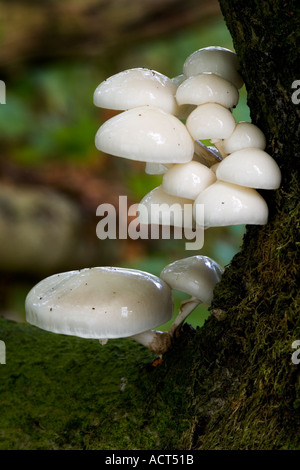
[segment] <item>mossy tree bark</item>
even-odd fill
[[[292,342],[300,339],[299,284],[299,162],[300,147],[299,130],[299,105],[292,102],[292,83],[300,77],[298,54],[299,11],[296,0],[285,2],[277,0],[268,1],[221,0],[220,4],[232,36],[247,89],[252,120],[264,131],[268,144],[267,151],[277,160],[282,172],[282,187],[277,191],[263,191],[271,213],[266,226],[248,227],[241,250],[226,269],[222,280],[216,288],[211,311],[212,315],[202,328],[192,332],[187,325],[159,366],[151,366],[152,355],[138,345],[125,340],[110,343],[98,352],[99,345],[94,342],[56,336],[24,325],[19,326],[3,320],[0,324],[0,337],[7,344],[7,364],[0,367],[1,378],[0,387],[3,411],[0,416],[2,448],[181,449],[294,449],[300,446],[299,426],[300,410],[300,366],[292,362]]]
[[[242,75],[246,85],[252,121],[262,129],[266,136],[268,144],[266,151],[275,158],[282,171],[282,186],[277,192],[261,192],[269,204],[269,223],[261,227],[247,227],[241,251],[232,261],[215,291],[211,312],[226,320],[219,324],[212,318],[199,333],[199,343],[205,355],[206,374],[203,370],[203,358],[199,357],[200,379],[194,389],[196,408],[195,448],[230,448],[255,449],[294,448],[300,445],[299,420],[299,391],[300,367],[291,361],[293,341],[300,338],[299,276],[299,164],[300,148],[299,105],[292,97],[294,90],[291,84],[300,77],[298,57],[299,43],[299,9],[296,2],[220,0],[220,5],[232,37],[240,62]]]
[[[233,259],[215,293],[212,311],[221,311],[227,317],[220,329],[211,324],[208,328],[209,332],[218,331],[216,347],[221,349],[213,368],[216,384],[225,370],[230,384],[223,393],[219,390],[220,403],[214,419],[210,417],[202,439],[198,443],[198,447],[211,447],[214,442],[221,447],[250,448],[285,448],[300,443],[300,434],[296,424],[299,419],[299,389],[300,367],[291,362],[292,342],[300,338],[299,273],[299,190],[300,120],[299,105],[292,95],[294,91],[291,84],[300,77],[298,56],[299,46],[299,9],[294,1],[286,3],[277,0],[259,2],[221,0],[220,5],[232,37],[241,65],[241,71],[246,85],[252,121],[264,131],[268,144],[267,150],[276,160],[282,170],[282,184],[280,190],[262,193],[268,203],[270,213],[268,225],[261,227],[248,227],[241,252]]]

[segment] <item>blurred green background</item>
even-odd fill
[[[95,149],[94,139],[97,128],[114,113],[93,107],[93,93],[97,85],[110,75],[132,67],[148,67],[171,77],[181,74],[185,58],[199,48],[216,44],[233,50],[233,45],[217,2],[196,1],[176,2],[172,1],[146,2],[135,11],[133,2],[115,0],[109,13],[105,10],[107,2],[94,2],[88,12],[82,1],[71,0],[65,3],[70,7],[60,11],[58,2],[52,3],[58,7],[54,11],[47,9],[44,2],[0,2],[0,78],[6,83],[6,104],[0,105],[0,140],[1,144],[0,165],[0,315],[19,321],[25,320],[24,301],[28,290],[37,282],[47,276],[60,271],[98,265],[124,266],[144,270],[158,275],[165,265],[177,259],[198,254],[192,251],[185,251],[185,240],[99,240],[96,235],[96,210],[99,204],[111,203],[117,206],[119,195],[127,195],[129,204],[137,202],[149,191],[160,184],[162,177],[146,175],[142,164],[103,154]],[[199,254],[210,256],[223,266],[227,265],[240,247],[244,231],[243,226],[208,229],[205,233],[204,245]],[[251,121],[246,101],[246,92],[244,86],[240,91],[240,102],[234,113],[237,121]],[[199,306],[187,321],[195,326],[203,323],[208,314],[206,306]],[[175,291],[175,312],[185,295]],[[33,29],[33,17],[36,24],[42,23],[43,27]]]

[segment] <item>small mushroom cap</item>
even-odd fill
[[[94,93],[94,104],[99,107],[118,110],[126,110],[145,105],[150,105],[159,107],[169,113],[174,114],[178,111],[178,106],[174,97],[177,86],[171,79],[164,75],[151,69],[143,68],[133,68],[118,73],[110,77],[98,85]]]
[[[209,257],[197,255],[194,256],[175,261],[164,268],[161,273],[160,276],[168,285],[174,289],[188,294],[198,299],[202,302],[210,305],[213,295],[213,291],[216,284],[220,281],[223,271],[220,265]]]
[[[162,186],[158,186],[143,197],[138,206],[138,218],[141,224],[165,225],[169,226],[193,228],[192,213],[191,211],[190,223],[186,225],[187,221],[184,219],[185,205],[191,209],[194,200],[178,197],[168,194],[163,190]]]
[[[222,143],[222,148],[225,154],[229,154],[242,149],[251,147],[260,149],[264,150],[266,146],[266,139],[262,131],[255,125],[251,123],[247,122],[238,122],[232,134],[226,139]]]
[[[187,116],[195,109],[195,105],[186,104],[188,105],[182,104],[184,105],[178,105],[178,108],[176,112],[176,116],[180,119],[182,120],[186,120]],[[176,86],[176,90],[180,84],[185,80],[188,78],[183,74],[181,74],[171,79]]]
[[[239,99],[238,89],[230,82],[217,75],[210,73],[202,73],[188,78],[180,84],[176,92],[176,99],[178,104],[181,105],[187,104],[200,105],[206,103],[217,103],[227,108],[232,108],[236,106]]]
[[[217,168],[216,175],[219,180],[225,181],[252,188],[263,189],[275,189],[279,188],[281,181],[281,172],[275,160],[267,153],[260,149],[254,148],[246,148],[232,153],[222,160]]]
[[[232,133],[236,124],[235,120],[232,114],[229,110],[218,104],[214,103],[208,103],[198,106],[188,117],[186,123],[187,128],[194,140],[202,140],[207,139],[216,140],[228,138]]]
[[[194,151],[194,144],[192,139],[184,124],[176,117],[156,107],[144,106],[131,109],[123,112],[113,117],[104,123],[98,130],[95,139],[96,148],[104,152],[113,155],[129,159],[146,162],[171,163],[183,163],[192,160]]]
[[[212,46],[210,47],[202,48],[192,53],[185,61],[183,68],[183,75],[190,76],[197,75],[200,73],[208,72],[213,73],[231,82],[239,89],[243,84],[243,80],[238,72],[239,66],[238,60],[236,54],[232,51],[222,47]]]
[[[216,181],[215,173],[201,163],[194,161],[190,162],[181,164],[177,164],[173,166],[164,174],[162,182],[162,189],[167,193],[176,196],[191,199],[195,199],[201,191]]]
[[[164,323],[172,317],[173,304],[171,290],[160,278],[145,272],[131,269],[108,267],[92,267],[53,275],[43,280],[34,287],[27,296],[25,305],[26,309],[26,320],[33,325],[51,332],[88,338],[96,338],[100,339],[126,337],[142,332]]]
[[[194,216],[197,224],[196,215],[196,204],[204,204],[204,228],[225,226],[232,225],[242,225],[247,224],[262,225],[267,223],[268,215],[268,207],[262,196],[254,189],[241,186],[217,180],[217,181],[203,191],[196,199],[194,205]]]

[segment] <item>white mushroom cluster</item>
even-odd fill
[[[42,329],[55,333],[97,339],[104,345],[109,339],[128,337],[140,343],[156,354],[161,355],[169,349],[176,331],[195,307],[202,302],[210,304],[216,283],[221,279],[222,268],[208,257],[195,256],[174,262],[164,268],[159,278],[145,271],[115,267],[94,267],[60,273],[47,277],[31,289],[26,298],[25,306],[27,322]],[[171,328],[165,332],[154,329],[172,319],[173,312],[173,299],[172,288],[191,295],[190,299],[183,302]]]
[[[148,208],[154,205],[177,206],[181,212],[185,210],[185,205],[192,206],[195,213],[191,228],[198,223],[207,227],[241,224],[266,224],[268,216],[267,204],[256,189],[275,189],[279,187],[281,178],[280,170],[272,157],[265,152],[266,140],[261,130],[251,123],[235,121],[231,110],[238,104],[238,91],[244,82],[239,74],[236,55],[230,50],[219,47],[208,47],[191,54],[185,61],[182,75],[171,79],[158,72],[143,68],[130,69],[112,76],[99,85],[94,94],[94,105],[121,111],[100,127],[95,138],[96,147],[103,152],[125,158],[145,162],[147,174],[162,174],[162,184],[144,197],[139,206]],[[111,338],[131,337],[160,356],[169,349],[175,334],[190,313],[202,302],[210,306],[216,284],[221,280],[222,268],[213,260],[205,256],[196,255],[172,262],[163,269],[159,277],[143,271],[113,267],[96,267],[56,274],[45,279],[32,288],[26,299],[26,318],[29,323],[51,332],[88,338],[97,338],[103,345]],[[164,332],[154,329],[173,318],[173,289],[189,294],[189,299],[182,302],[178,313],[168,331]],[[140,210],[140,223],[164,224],[164,214],[151,212],[152,221],[148,219],[149,212]],[[197,204],[204,204],[204,223],[197,221]],[[173,215],[172,224],[180,226],[187,219]],[[212,145],[206,146],[202,140],[209,140]]]
[[[268,221],[268,206],[256,189],[278,189],[281,181],[280,169],[274,159],[265,151],[266,141],[264,134],[257,126],[248,122],[236,122],[232,112],[239,102],[239,89],[244,83],[238,71],[238,61],[234,52],[221,47],[206,47],[191,54],[184,62],[182,74],[172,79],[156,71],[143,68],[129,69],[112,76],[98,86],[94,94],[94,105],[101,107],[122,111],[107,121],[99,128],[95,139],[96,147],[105,153],[125,158],[146,162],[146,173],[151,174],[162,174],[162,183],[142,199],[141,205],[162,204],[166,205],[178,204],[182,213],[185,204],[193,204],[194,224],[206,228],[218,226],[245,224],[263,225]],[[204,220],[197,221],[197,204],[204,204]],[[144,220],[142,213],[140,221],[144,223],[161,223],[154,213],[153,220]],[[208,147],[201,141],[208,141],[212,144]]]

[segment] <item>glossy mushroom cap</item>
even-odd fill
[[[109,109],[122,110],[126,110],[141,106],[148,105],[156,106],[171,114],[176,114],[179,109],[174,96],[176,92],[177,86],[171,79],[164,75],[151,69],[143,68],[133,68],[118,73],[110,77],[98,85],[94,93],[94,105]]]
[[[241,186],[221,181],[217,181],[202,192],[196,199],[194,205],[194,216],[197,224],[196,215],[196,204],[204,204],[204,228],[225,226],[232,225],[242,225],[247,224],[262,225],[267,223],[268,215],[268,207],[262,196],[254,189]]]
[[[217,103],[227,108],[232,108],[236,106],[239,99],[238,89],[230,82],[217,75],[210,73],[203,73],[198,75],[192,76],[183,81],[179,86],[176,92],[176,100],[179,105],[189,104],[198,105],[209,103]]]
[[[214,103],[208,103],[198,106],[188,117],[186,123],[187,128],[194,140],[199,140],[210,139],[210,141],[228,138],[232,133],[236,124],[235,120],[232,114],[229,110],[218,104]]]
[[[129,159],[146,162],[171,163],[181,163],[189,161],[193,158],[194,148],[194,144],[192,139],[184,124],[176,117],[158,108],[149,106],[142,106],[125,111],[115,116],[104,123],[98,130],[95,139],[95,143],[97,148],[105,153]]]
[[[175,261],[166,266],[161,272],[160,277],[172,288],[188,294],[206,304],[210,305],[213,295],[213,291],[216,283],[220,281],[223,271],[221,267],[215,261],[208,257],[197,255],[194,256]]]
[[[187,116],[195,109],[195,105],[186,104],[180,105],[178,104],[176,99],[176,101],[178,108],[176,115],[177,117],[182,120],[186,120]],[[177,89],[180,84],[185,80],[188,78],[183,74],[181,74],[171,79]],[[175,91],[174,96],[176,96],[176,92]]]
[[[243,84],[243,80],[238,71],[239,65],[236,54],[232,51],[222,47],[213,46],[209,47],[203,48],[192,53],[185,61],[183,68],[183,72],[185,76],[192,76],[200,73],[207,72],[213,73],[231,82],[239,89]]]
[[[219,180],[230,182],[235,184],[252,188],[263,189],[278,189],[281,182],[281,172],[275,160],[267,153],[260,149],[254,148],[246,148],[230,154],[220,163],[216,171],[216,175]]]
[[[201,163],[194,161],[190,162],[181,164],[177,164],[173,166],[164,174],[162,182],[162,189],[167,193],[176,196],[191,199],[195,199],[201,191],[216,181],[215,173]]]
[[[229,154],[242,149],[251,147],[260,149],[264,150],[266,146],[266,140],[264,135],[262,131],[255,125],[251,123],[247,122],[238,122],[232,134],[226,139],[221,143],[223,154]]]
[[[26,300],[26,321],[38,327],[52,332],[88,338],[95,338],[102,339],[128,337],[145,331],[166,322],[172,317],[173,303],[171,290],[161,279],[151,274],[136,270],[110,267],[95,267],[56,274],[41,281],[28,294]]]

